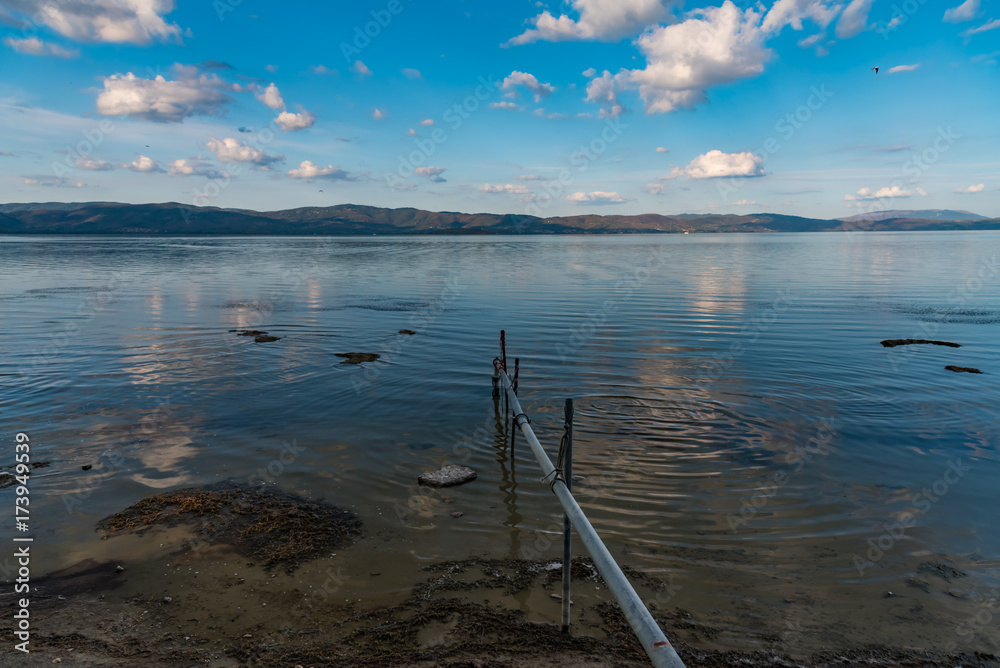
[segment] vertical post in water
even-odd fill
[[[563,560],[563,570],[562,593],[563,600],[562,619],[562,632],[567,635],[570,630],[570,612],[571,600],[570,596],[571,580],[571,525],[568,515],[564,513]],[[574,411],[572,398],[567,398],[565,404],[565,418],[566,442],[565,459],[563,463],[563,474],[566,486],[571,492],[572,488],[572,432]]]
[[[516,395],[518,387],[519,363],[519,358],[515,358],[515,367],[514,376],[512,384],[513,390]],[[510,446],[511,456],[513,456],[516,431],[516,424],[511,424],[511,439]]]

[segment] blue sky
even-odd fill
[[[1000,0],[791,0],[708,3],[661,0],[575,0],[566,3],[385,0],[345,3],[278,3],[250,0],[0,0],[0,120],[0,201],[177,202],[264,210],[349,203],[437,210],[548,215],[766,211],[829,218],[885,209],[954,208],[1000,217]]]

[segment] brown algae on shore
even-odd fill
[[[223,483],[207,488],[185,488],[146,498],[98,523],[98,528],[106,532],[107,536],[129,532],[141,533],[156,526],[170,527],[185,522],[195,522],[197,534],[209,544],[224,543],[231,545],[239,553],[257,560],[267,571],[281,565],[290,573],[303,561],[315,558],[346,545],[361,535],[362,523],[352,512],[320,501],[313,501],[285,492],[269,488],[251,488],[232,483]]]

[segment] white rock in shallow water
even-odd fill
[[[418,483],[436,487],[445,487],[452,486],[468,482],[477,478],[477,473],[472,469],[467,467],[455,465],[448,465],[434,472],[421,474],[418,478]]]

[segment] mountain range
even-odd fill
[[[886,211],[840,219],[816,219],[770,213],[746,214],[702,214],[578,215],[546,218],[516,214],[434,212],[411,208],[394,209],[350,204],[269,211],[195,206],[177,203],[129,204],[110,202],[0,204],[0,234],[203,235],[289,235],[556,234],[691,233],[948,230],[973,230],[1000,229],[1000,221],[965,211],[946,210]]]

